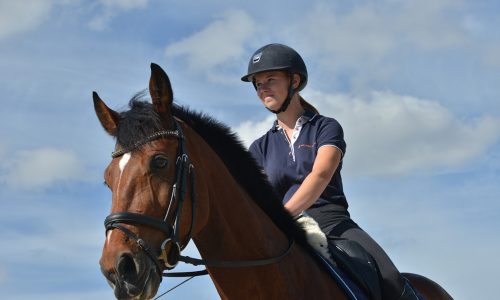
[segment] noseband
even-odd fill
[[[206,270],[192,272],[162,273],[163,266],[169,270],[173,269],[180,261],[197,266],[202,265],[213,267],[223,267],[228,268],[261,266],[276,263],[289,254],[294,243],[294,239],[289,239],[288,248],[278,256],[264,259],[235,261],[219,261],[199,259],[181,255],[181,251],[185,248],[191,239],[192,230],[194,226],[196,206],[195,175],[194,168],[185,149],[184,135],[180,125],[175,120],[176,130],[170,130],[160,131],[134,144],[131,148],[121,149],[113,152],[111,157],[115,158],[132,151],[148,143],[161,138],[176,137],[179,141],[176,163],[175,182],[172,187],[169,205],[163,219],[136,213],[124,212],[112,213],[106,217],[104,223],[106,230],[120,229],[128,237],[135,242],[157,266],[158,273],[165,277],[172,277],[195,276],[208,274]],[[159,254],[145,241],[122,224],[137,225],[142,225],[157,229],[165,234],[167,238],[162,243]],[[187,189],[188,177],[191,198],[192,218],[188,233],[182,242],[180,239],[181,215]],[[171,208],[176,201],[177,205],[173,219],[173,227],[167,221]]]

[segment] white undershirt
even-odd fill
[[[300,134],[303,125],[306,121],[305,117],[301,116],[297,120],[294,128],[292,133],[292,137],[291,142],[289,139],[284,129],[279,125],[278,126],[279,129],[281,129],[287,140],[289,144],[293,160],[295,163],[295,157],[294,144],[297,140]]]

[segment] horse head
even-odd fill
[[[105,219],[106,238],[100,262],[102,272],[114,290],[115,296],[119,299],[150,299],[155,295],[161,281],[163,269],[173,268],[177,263],[180,252],[186,245],[191,237],[194,207],[190,200],[193,193],[189,187],[194,184],[190,177],[193,167],[185,151],[183,131],[179,122],[172,116],[172,106],[173,94],[168,75],[157,65],[151,63],[151,75],[149,85],[149,91],[153,104],[132,100],[129,111],[119,113],[109,108],[97,94],[93,93],[94,106],[98,118],[107,133],[116,138],[116,148],[112,155],[113,158],[104,173],[105,184],[109,187],[112,193],[111,214]]]

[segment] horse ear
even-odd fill
[[[106,105],[101,99],[96,92],[93,92],[93,99],[95,111],[98,118],[101,124],[108,134],[114,136],[119,122],[119,114],[108,107]]]
[[[168,123],[168,125],[173,125],[172,121],[171,108],[173,100],[173,93],[170,81],[167,75],[163,69],[157,64],[151,63],[151,75],[149,85],[149,91],[152,99],[153,105],[155,110],[162,119]]]

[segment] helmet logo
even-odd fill
[[[262,52],[259,53],[253,56],[252,61],[254,64],[259,62],[261,58]]]

